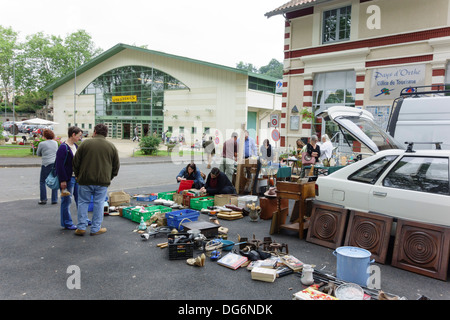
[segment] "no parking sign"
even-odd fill
[[[276,129],[274,129],[271,134],[272,139],[275,141],[275,142],[280,140],[280,132]]]

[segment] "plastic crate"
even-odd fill
[[[156,200],[158,197],[158,195],[156,194],[150,194],[148,195],[144,195],[136,197],[136,200],[139,201],[146,201],[148,202]]]
[[[180,193],[184,190],[191,189],[193,185],[194,181],[192,180],[184,180],[180,181],[180,184],[177,192]]]
[[[143,213],[140,208],[136,208],[132,210],[131,211],[131,220],[138,223],[141,221],[141,217],[144,217],[144,221],[146,221],[150,219],[153,215],[160,212],[163,213],[167,213],[172,211],[172,209],[168,207],[164,206],[157,206],[159,205],[154,206],[144,207]]]
[[[174,240],[175,242],[177,238],[183,237],[181,238],[186,238],[190,235],[187,234],[179,233],[177,234],[169,234],[168,237],[169,259],[170,260],[184,259],[191,258],[193,257],[194,245],[192,240],[188,240],[187,242],[182,242],[174,243]]]
[[[172,191],[168,192],[164,192],[158,193],[158,199],[173,200],[173,195],[177,192],[175,191]]]
[[[181,225],[182,222],[197,221],[200,214],[200,212],[196,210],[188,209],[181,209],[183,210],[178,210],[166,213],[166,215],[167,225],[174,228],[182,232],[183,228]]]
[[[127,207],[122,209],[122,217],[127,219],[131,220],[132,216],[132,209],[136,208],[135,207],[135,206],[131,207]]]
[[[205,209],[209,206],[214,206],[214,197],[201,197],[199,198],[194,198],[190,200],[190,208],[196,210],[200,210],[205,208]]]

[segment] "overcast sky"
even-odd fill
[[[147,45],[149,49],[233,67],[240,61],[253,64],[258,68],[268,64],[272,58],[283,61],[284,32],[284,19],[281,15],[268,18],[263,15],[290,1],[287,0],[124,0],[16,0],[1,2],[0,26],[9,27],[20,34],[20,40],[24,41],[26,36],[40,32],[49,35],[58,35],[65,39],[67,34],[83,29],[90,34],[96,46],[106,50],[119,43],[139,46]]]

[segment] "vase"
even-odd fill
[[[254,222],[258,221],[260,216],[261,210],[262,209],[253,209],[255,210],[250,210],[249,215],[250,218],[252,222]]]

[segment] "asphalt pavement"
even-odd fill
[[[59,226],[59,205],[38,205],[36,199],[28,199],[2,202],[0,216],[0,275],[0,300],[143,300],[174,301],[227,301],[231,303],[241,303],[255,301],[289,301],[288,308],[296,305],[292,300],[293,294],[305,288],[301,283],[298,273],[276,279],[273,283],[252,280],[250,272],[246,269],[230,270],[208,259],[204,267],[189,266],[185,260],[169,260],[168,249],[159,249],[156,244],[168,241],[163,233],[144,241],[136,231],[138,224],[119,216],[106,216],[102,225],[108,229],[107,233],[97,236],[75,236],[73,231],[65,230]],[[274,242],[288,245],[289,253],[306,263],[315,265],[315,269],[332,274],[336,274],[336,258],[333,254],[334,250],[299,239],[297,234],[284,231],[278,234],[269,235],[271,220],[250,221],[249,217],[232,221],[220,220],[221,225],[229,229],[228,239],[236,242],[239,236],[260,239],[271,237]],[[423,295],[433,300],[450,300],[449,282],[438,280],[390,266],[389,261],[385,265],[374,263],[379,269],[381,278],[380,289],[408,300],[416,300]],[[171,161],[170,157],[144,158],[131,156],[137,143],[114,141],[119,150],[122,165],[134,165],[138,163],[162,163]],[[10,167],[40,166],[40,158],[0,158],[0,171]],[[128,194],[160,192],[176,190],[176,183],[158,186],[125,190]],[[76,209],[74,203],[71,208],[73,218],[76,223]],[[208,221],[209,217],[201,213],[199,221]],[[201,251],[194,251],[194,257],[201,255]],[[2,192],[7,192],[7,188],[1,186]]]

